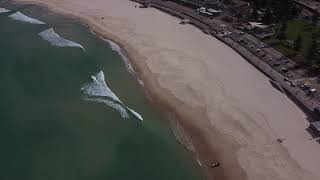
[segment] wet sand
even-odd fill
[[[150,93],[154,103],[169,113],[174,114],[190,137],[200,162],[209,179],[220,179],[285,180],[312,180],[320,179],[320,173],[319,168],[320,158],[317,154],[320,150],[320,146],[315,140],[310,140],[311,135],[305,130],[308,126],[308,122],[304,113],[282,93],[272,87],[267,77],[257,70],[233,50],[216,39],[205,34],[195,27],[190,25],[180,25],[178,19],[152,8],[144,9],[138,8],[139,4],[126,0],[18,0],[18,2],[34,2],[48,7],[52,10],[65,15],[73,16],[89,26],[93,31],[120,44],[125,50],[138,75],[144,82],[146,90]],[[211,163],[220,162],[221,166],[214,168],[210,168]],[[277,138],[287,138],[281,144],[276,141]]]

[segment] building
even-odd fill
[[[203,15],[206,16],[210,17],[217,16],[221,15],[222,11],[220,10],[216,10],[211,8],[201,7],[197,9],[197,13],[198,12]]]
[[[317,122],[311,122],[310,125],[310,130],[311,128],[314,132],[316,136],[320,136],[320,121],[315,121]]]

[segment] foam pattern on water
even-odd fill
[[[101,71],[96,74],[97,75],[91,76],[92,82],[88,83],[87,83],[80,89],[86,94],[92,96],[108,97],[121,104],[123,104],[122,103],[119,98],[115,95],[107,85],[105,81],[105,77],[103,72]]]
[[[0,14],[3,13],[9,12],[12,11],[4,8],[0,8]]]
[[[142,121],[143,121],[143,120],[142,116],[135,111],[131,109],[128,107],[126,107],[135,117]]]
[[[125,108],[120,104],[118,104],[110,100],[105,99],[101,98],[85,97],[86,98],[82,98],[87,101],[88,101],[101,103],[106,104],[106,105],[115,109],[119,112],[122,118],[128,119],[129,117],[129,116]]]
[[[122,117],[129,117],[128,114],[127,110],[133,115],[137,118],[142,121],[143,120],[142,116],[133,110],[125,106],[115,94],[111,90],[107,85],[105,79],[105,77],[103,71],[101,71],[96,74],[92,76],[91,77],[92,82],[84,84],[81,88],[82,91],[89,97],[84,100],[96,101],[97,102],[108,104],[107,105],[116,109],[120,112]],[[112,99],[112,101],[110,100],[104,99],[100,97],[104,97]]]
[[[51,45],[61,47],[78,47],[85,51],[85,50],[82,45],[77,43],[63,38],[56,33],[54,31],[51,27],[50,29],[45,30],[39,33],[38,35],[43,39],[49,42],[50,42]]]
[[[120,46],[114,42],[108,39],[106,39],[102,37],[99,37],[102,39],[107,42],[112,50],[117,52],[123,61],[126,67],[127,71],[133,75],[137,78],[138,83],[143,86],[144,86],[144,84],[142,80],[137,77],[136,76],[136,74],[131,64],[130,63],[129,59],[125,56]]]
[[[10,18],[17,21],[25,22],[33,24],[45,24],[45,23],[36,19],[29,17],[25,15],[20,12],[15,12],[17,13],[14,13],[8,16]]]
[[[105,39],[101,37],[104,41],[109,42],[107,43],[111,46],[109,47],[114,51],[115,51],[119,54],[125,65],[127,69],[130,73],[135,74],[135,71],[134,71],[132,66],[129,61],[129,60],[124,54],[120,46],[114,42],[110,40],[106,39]]]

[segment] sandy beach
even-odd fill
[[[190,137],[195,148],[195,153],[209,179],[244,180],[315,180],[320,179],[320,155],[320,146],[306,130],[309,124],[304,113],[283,94],[271,86],[267,77],[256,69],[229,47],[213,37],[207,35],[192,25],[179,25],[180,20],[153,8],[142,9],[138,8],[139,4],[126,0],[16,0],[17,2],[30,3],[37,3],[59,13],[75,17],[88,26],[93,31],[120,44],[125,50],[139,77],[144,81],[145,87],[156,104],[167,111],[176,115]],[[222,166],[215,168],[210,168],[211,163],[220,162]],[[284,142],[280,144],[275,140],[279,138],[285,138]]]

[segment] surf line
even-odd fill
[[[43,22],[38,20],[25,15],[22,13],[18,11],[18,12],[12,14],[8,16],[10,18],[14,20],[33,24],[37,24],[41,25],[46,23]]]
[[[0,15],[2,13],[6,13],[12,11],[5,8],[1,8],[0,6]]]
[[[81,89],[87,97],[84,98],[84,100],[91,101],[100,102],[98,103],[103,103],[118,110],[123,118],[128,118],[129,116],[127,112],[129,112],[135,117],[141,121],[143,121],[143,120],[142,116],[135,111],[124,105],[124,104],[112,91],[107,85],[105,79],[105,77],[103,71],[101,71],[96,74],[92,76],[91,77],[92,82],[87,83],[82,86]],[[103,99],[102,97],[110,98],[112,100]]]
[[[123,62],[124,63],[127,70],[131,75],[133,75],[141,86],[144,86],[144,82],[138,77],[131,64],[128,58],[128,57],[125,56],[125,54],[120,46],[116,43],[111,40],[107,39],[103,38],[105,37],[99,36],[103,41],[107,42],[110,47],[113,51],[117,52],[118,54],[121,58]],[[95,34],[94,32],[91,33]]]
[[[49,29],[43,31],[37,34],[42,38],[42,39],[48,41],[51,45],[59,47],[77,47],[81,49],[85,52],[85,51],[84,47],[80,44],[63,38],[54,31],[53,28],[49,28]]]

